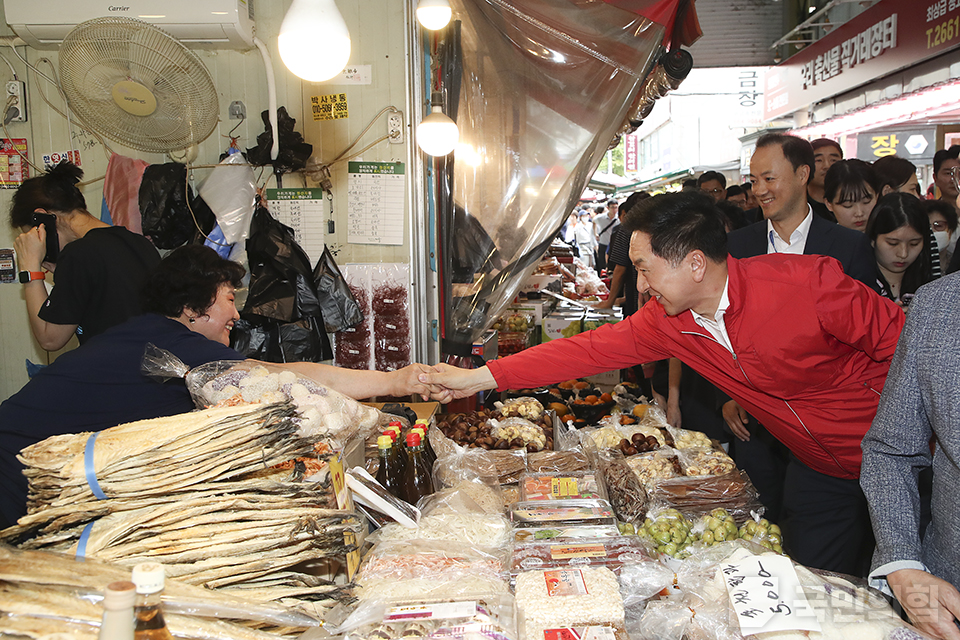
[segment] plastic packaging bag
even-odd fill
[[[617,578],[613,571],[603,566],[562,569],[564,579],[557,586],[555,580],[555,570],[533,570],[517,574],[515,592],[517,605],[525,613],[526,639],[541,638],[545,629],[604,624],[617,625],[622,628],[624,623],[624,609]]]
[[[754,486],[742,471],[735,470],[727,474],[697,478],[681,477],[660,480],[646,487],[650,500],[696,515],[707,513],[716,508],[724,508],[732,514],[740,526],[755,512],[762,514],[764,509]]]
[[[418,503],[418,507],[424,515],[451,513],[475,513],[502,514],[504,507],[503,497],[499,486],[487,484],[481,481],[462,480],[449,489],[442,489],[421,499]]]
[[[726,475],[736,470],[736,465],[730,457],[723,450],[710,448],[686,448],[677,451],[680,462],[686,476],[691,477],[715,476]]]
[[[356,438],[365,438],[387,426],[392,418],[374,409],[312,380],[281,367],[266,365],[250,361],[215,361],[190,369],[173,354],[148,343],[141,367],[143,374],[155,379],[185,378],[187,387],[198,408],[261,402],[275,402],[291,400],[297,405],[301,415],[300,429],[303,434],[328,437],[340,450]]]
[[[149,238],[158,249],[172,249],[180,246],[198,236],[197,224],[204,233],[209,234],[216,222],[214,214],[202,200],[193,198],[186,185],[186,167],[178,163],[168,163],[159,165],[150,165],[145,169],[138,194],[138,198],[141,214],[143,235]],[[189,197],[191,204],[186,203]]]
[[[276,160],[271,160],[271,152],[273,144],[273,133],[269,121],[269,111],[265,110],[260,114],[265,126],[265,130],[257,136],[257,146],[245,150],[251,164],[258,166],[272,165],[275,172],[279,174],[292,172],[305,168],[306,163],[312,152],[312,145],[305,143],[302,135],[294,130],[297,121],[290,117],[284,105],[277,109],[277,122],[279,146],[279,152]]]
[[[254,172],[241,153],[230,154],[214,168],[199,189],[199,194],[215,214],[226,244],[232,244],[245,239],[249,234],[251,220],[254,212],[256,193],[256,180]]]
[[[575,449],[560,451],[543,451],[527,454],[526,459],[528,472],[574,473],[591,469],[595,466],[594,461],[579,447]]]
[[[504,418],[515,417],[523,418],[532,421],[539,421],[544,412],[544,407],[539,401],[531,397],[515,397],[502,402],[496,402],[494,406]]]
[[[516,606],[512,595],[495,592],[474,592],[469,601],[458,600],[456,596],[441,598],[416,597],[412,598],[383,598],[363,600],[340,625],[331,629],[331,634],[347,640],[398,640],[402,638],[432,640],[518,640]]]
[[[548,472],[542,473],[525,473],[520,479],[521,501],[540,501],[575,500],[579,499],[596,500],[607,500],[607,494],[601,478],[595,471],[587,471],[562,474]]]
[[[470,544],[483,548],[495,548],[505,546],[511,538],[512,524],[501,515],[474,513],[435,513],[421,518],[416,529],[408,529],[396,524],[387,524],[369,537],[372,542],[406,540],[417,538],[432,540],[445,540]]]
[[[363,320],[363,313],[358,303],[335,261],[329,247],[325,245],[324,250],[313,271],[313,278],[326,327],[326,331],[331,333],[344,330],[355,326]]]
[[[624,522],[635,523],[642,521],[647,509],[648,497],[638,477],[623,459],[605,461],[601,463],[601,473],[606,485],[610,501],[617,515],[618,519]]]

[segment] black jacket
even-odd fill
[[[879,287],[876,277],[876,262],[874,252],[866,234],[846,228],[815,215],[814,214],[804,249],[804,255],[823,255],[833,257],[840,262],[845,273],[879,292]],[[730,233],[728,235],[728,253],[735,258],[744,258],[767,254],[768,243],[766,219]]]

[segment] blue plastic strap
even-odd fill
[[[94,453],[95,441],[100,432],[94,432],[88,439],[85,446],[84,459],[84,464],[85,478],[93,494],[99,499],[106,499],[107,497],[102,490],[97,480],[94,465]]]
[[[94,521],[92,521],[86,525],[82,533],[78,542],[77,550],[75,555],[79,559],[85,558],[86,547],[90,533],[94,524]]]

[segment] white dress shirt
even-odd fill
[[[725,283],[720,301],[716,312],[714,318],[710,318],[699,314],[692,309],[690,311],[696,323],[708,332],[722,345],[732,353],[733,353],[732,345],[726,330],[724,318],[725,313],[729,306],[728,287],[729,277]]]
[[[802,255],[804,253],[805,245],[813,219],[813,213],[812,208],[808,203],[808,214],[790,236],[789,243],[784,241],[775,230],[770,220],[767,220],[767,253],[782,253]]]

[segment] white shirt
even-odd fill
[[[808,204],[808,214],[790,236],[789,243],[785,242],[775,230],[770,220],[767,220],[767,253],[781,253],[803,255],[806,241],[812,223],[813,215],[812,207]]]
[[[721,344],[733,354],[732,344],[727,333],[724,319],[725,313],[729,306],[728,287],[729,277],[725,283],[720,301],[715,315],[712,319],[699,314],[691,309],[690,311],[696,323],[703,328]]]

